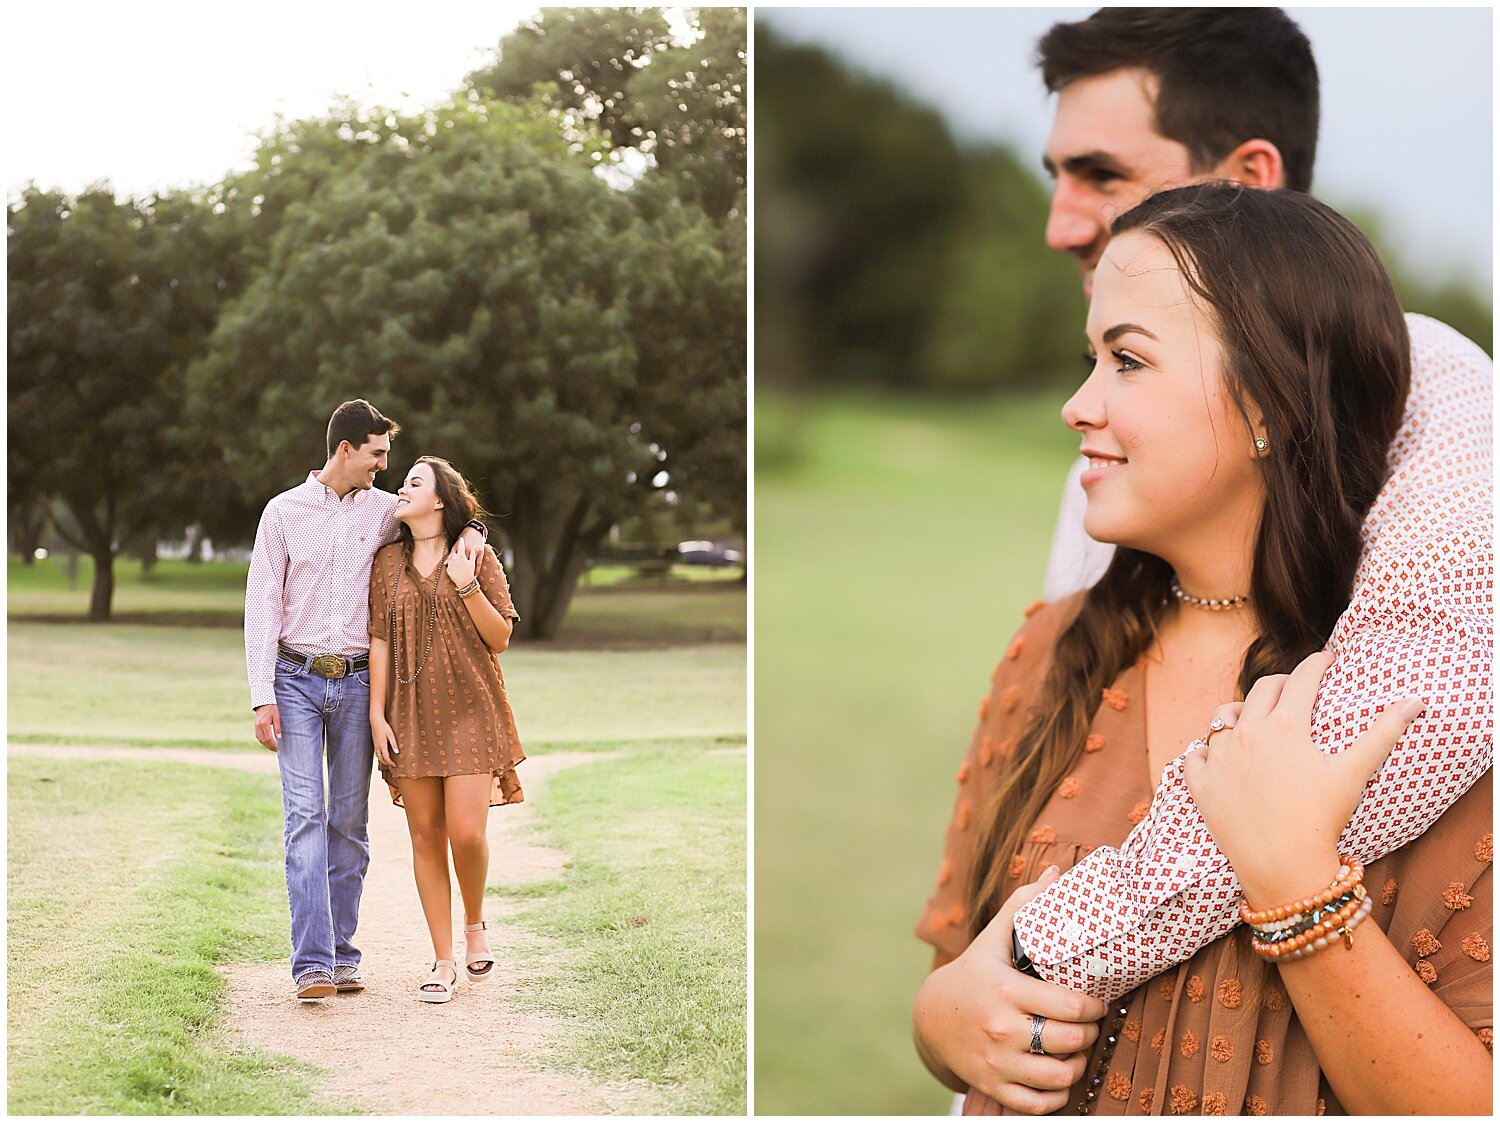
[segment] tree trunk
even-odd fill
[[[139,558],[141,562],[143,574],[149,574],[154,568],[158,560],[157,541],[154,534],[144,539],[139,550]]]
[[[14,529],[22,564],[27,567],[35,566],[35,553],[40,544],[46,525],[46,511],[41,503],[26,505],[15,517]]]
[[[550,641],[556,638],[569,608],[590,553],[602,537],[597,535],[591,543],[576,539],[568,548],[568,557],[559,564],[555,564],[545,576],[542,584],[534,634],[528,637]]]
[[[509,572],[512,594],[521,617],[520,638],[549,641],[557,636],[590,555],[606,535],[612,522],[600,514],[591,525],[588,521],[592,504],[586,497],[577,498],[564,513],[526,493],[513,496],[506,536],[513,550],[513,563]]]
[[[91,552],[94,563],[94,574],[90,602],[89,619],[97,621],[106,621],[110,619],[114,586],[113,565],[114,555],[111,549]]]

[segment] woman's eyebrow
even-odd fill
[[[1137,333],[1159,342],[1159,338],[1153,333],[1140,325],[1131,323],[1122,323],[1109,328],[1103,333],[1102,340],[1107,346],[1120,336],[1129,333]]]

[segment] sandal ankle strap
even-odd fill
[[[467,933],[487,930],[487,923],[483,920],[474,924],[465,924],[464,931]]]

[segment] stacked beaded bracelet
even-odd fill
[[[480,584],[476,576],[463,587],[457,590],[458,595],[462,598],[466,598],[477,592],[480,588]]]
[[[1358,860],[1350,856],[1341,856],[1342,864],[1338,876],[1327,888],[1312,896],[1264,910],[1253,910],[1242,900],[1240,908],[1241,918],[1252,928],[1252,949],[1264,958],[1294,960],[1324,949],[1340,935],[1349,949],[1353,946],[1353,929],[1369,915],[1373,906],[1362,884],[1364,869]]]

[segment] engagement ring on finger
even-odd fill
[[[1028,1052],[1034,1055],[1047,1055],[1043,1046],[1041,1034],[1046,1021],[1046,1017],[1036,1014],[1031,1014],[1031,1038]]]

